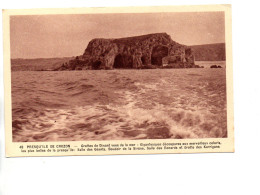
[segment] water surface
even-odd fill
[[[164,69],[142,70],[108,70],[70,71],[55,72],[49,71],[30,71],[12,72],[12,109],[13,141],[19,142],[34,141],[72,141],[85,140],[164,139],[207,138],[227,137],[226,94],[225,68],[219,69],[203,68],[205,69]]]

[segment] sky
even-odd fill
[[[224,12],[189,12],[185,13],[181,12],[179,13],[139,13],[131,14],[100,14],[56,15],[45,15],[11,16],[10,21],[10,32],[11,54],[11,58],[39,58],[68,57],[82,55],[87,46],[89,41],[94,38],[117,38],[142,35],[147,34],[165,32],[170,35],[173,40],[179,43],[187,45],[195,45],[215,43],[225,43],[225,25]]]

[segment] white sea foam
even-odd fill
[[[28,85],[19,85],[14,82],[13,93],[13,141],[71,141],[82,140],[149,139],[176,139],[214,137],[227,137],[226,119],[225,70],[212,70],[184,69],[182,70],[146,70],[142,71],[134,70],[122,71],[108,71],[84,72],[46,73],[45,78],[49,76],[50,84],[46,85],[36,76],[30,77],[26,72],[11,76],[15,79],[21,79],[21,74],[27,74],[26,77],[22,77]],[[33,81],[35,86],[31,91],[27,90]],[[36,96],[38,90],[42,90],[42,96]],[[55,96],[50,97],[50,91],[56,91]],[[28,102],[28,97],[34,100]],[[77,74],[77,77],[70,75]],[[29,78],[32,82],[27,81]]]

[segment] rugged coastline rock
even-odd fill
[[[169,35],[165,33],[157,33],[155,34],[151,34],[139,36],[115,39],[94,39],[90,41],[82,56],[78,56],[74,59],[69,61],[69,63],[65,63],[55,70],[75,70],[98,69],[107,69],[122,68],[126,69],[137,68],[135,69],[152,68],[200,68],[194,64],[194,55],[191,48],[173,41]]]
[[[222,68],[222,66],[218,65],[211,65],[210,68]]]
[[[226,59],[225,43],[214,43],[216,44],[212,44],[196,45],[190,46],[194,52],[194,54],[196,61],[225,61]]]

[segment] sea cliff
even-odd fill
[[[100,38],[91,40],[89,43],[82,56],[78,56],[74,59],[69,61],[68,63],[64,63],[58,68],[55,70],[75,70],[98,69],[107,69],[122,68],[126,69],[151,68],[196,68],[194,56],[193,51],[190,47],[180,44],[172,40],[168,34],[164,33],[157,33],[153,34],[150,34],[139,36],[115,39],[106,39]]]

